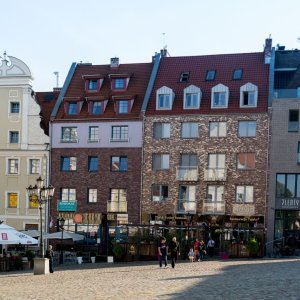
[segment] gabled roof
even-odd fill
[[[107,118],[112,119],[126,119],[139,118],[142,105],[150,77],[153,64],[151,63],[137,63],[135,64],[121,64],[117,67],[112,68],[108,65],[77,64],[68,84],[65,93],[61,93],[57,106],[54,115],[52,112],[52,118],[57,121],[63,120],[86,119],[107,120]],[[114,96],[124,96],[125,99],[127,95],[134,96],[134,103],[131,111],[127,114],[116,114],[115,109]],[[109,101],[103,114],[97,115],[92,115],[88,113],[88,103],[85,99],[90,97],[90,99],[98,97]],[[73,97],[83,102],[83,105],[79,114],[71,116],[65,113],[63,99],[72,99]],[[129,80],[128,88],[123,91],[113,91],[111,88],[111,77],[117,77],[118,73],[123,78],[128,76]],[[92,78],[94,77],[103,79],[103,83],[99,92],[91,92],[89,93],[85,91],[85,81],[88,77]]]
[[[264,52],[257,53],[225,54],[216,55],[173,57],[162,57],[158,72],[150,98],[146,111],[146,115],[194,114],[205,113],[210,114],[248,112],[256,112],[267,111],[268,93],[268,83],[269,65],[264,65]],[[258,104],[257,108],[240,108],[240,87],[249,82],[258,87]],[[222,109],[211,109],[211,89],[218,84],[223,84],[229,88],[229,101],[228,108]],[[202,93],[201,105],[199,109],[195,109],[183,110],[183,90],[190,85],[194,85],[200,88]],[[175,94],[175,97],[172,110],[156,110],[156,91],[163,86],[171,88]],[[242,80],[233,80],[233,75],[234,69],[243,69]],[[206,74],[208,70],[216,70],[215,79],[212,81],[206,81]],[[182,72],[189,72],[189,79],[185,82],[180,82],[180,76]]]

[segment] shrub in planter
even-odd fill
[[[254,237],[250,239],[249,240],[247,244],[247,248],[250,254],[250,255],[254,256],[258,254],[259,250],[259,244],[258,240]]]
[[[117,244],[113,247],[113,252],[115,259],[119,261],[123,260],[126,254],[125,252],[125,248],[121,245]]]

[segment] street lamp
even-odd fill
[[[59,264],[63,264],[63,252],[62,245],[63,239],[63,235],[65,220],[64,218],[60,218],[59,221],[59,226],[61,230],[62,234],[61,237],[60,252],[60,257]]]
[[[43,220],[42,209],[44,204],[45,204],[53,198],[55,188],[53,186],[49,185],[48,187],[44,186],[44,181],[45,180],[40,177],[36,180],[36,182],[35,186],[30,185],[30,186],[26,188],[28,195],[30,200],[35,202],[38,203],[40,212],[40,241],[39,239],[40,257],[44,259],[44,252],[43,237],[42,226]]]
[[[190,224],[192,216],[188,210],[187,214],[188,226],[187,238],[188,246],[191,246],[189,245],[190,233]]]

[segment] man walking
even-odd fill
[[[179,244],[176,239],[176,237],[173,237],[169,245],[169,248],[171,256],[171,260],[172,268],[175,268],[175,264],[177,261],[178,255],[180,255],[180,251]]]
[[[210,236],[210,238],[207,244],[208,253],[210,257],[213,257],[214,253],[215,242]]]
[[[162,263],[164,260],[165,268],[168,268],[167,261],[167,251],[166,238],[162,237],[161,240],[161,242],[158,248],[159,257],[160,267],[162,267]]]

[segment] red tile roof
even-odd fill
[[[218,55],[196,56],[174,57],[162,57],[159,69],[146,111],[146,115],[193,114],[198,113],[209,114],[249,112],[266,112],[268,101],[268,84],[269,66],[264,64],[264,52],[258,53],[224,54]],[[240,108],[240,87],[249,82],[258,87],[258,103],[257,108]],[[218,84],[223,84],[229,88],[229,99],[228,108],[224,109],[211,109],[211,89]],[[200,88],[202,93],[201,105],[199,109],[183,109],[183,90],[190,85],[194,85]],[[172,110],[163,110],[165,111],[156,110],[156,90],[163,86],[166,86],[172,89],[175,94],[175,97]],[[243,75],[241,80],[232,80],[234,69],[243,68]],[[205,81],[207,70],[216,70],[215,81]],[[187,82],[180,82],[180,76],[182,72],[189,72],[189,78]]]
[[[111,68],[110,65],[102,65],[78,64],[69,86],[64,97],[70,99],[73,97],[84,101],[80,114],[74,115],[69,115],[64,112],[64,103],[63,101],[59,108],[55,120],[59,120],[86,119],[86,118],[99,120],[103,119],[107,120],[107,118],[114,119],[126,119],[139,118],[142,104],[149,80],[153,64],[151,63],[138,63],[134,64],[121,64],[116,68]],[[125,96],[132,95],[136,96],[131,112],[127,114],[117,114],[114,110],[114,105],[113,96],[121,96],[121,95]],[[97,96],[109,100],[104,113],[100,115],[92,115],[88,113],[88,105],[85,98],[90,96],[93,97]],[[111,91],[111,81],[109,77],[110,74],[119,74],[121,75],[128,74],[130,78],[127,90],[123,91]],[[83,77],[87,75],[96,75],[104,79],[103,83],[99,92],[95,92],[85,93],[85,81]]]

